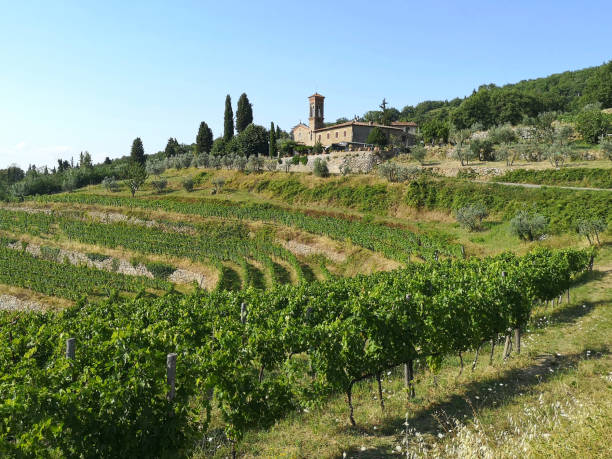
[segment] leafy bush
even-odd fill
[[[166,179],[157,179],[159,180],[154,180],[150,183],[156,191],[158,193],[162,193],[166,188],[168,183]]]
[[[308,161],[308,156],[306,155],[302,156],[299,159],[300,164],[305,165],[307,165]]]
[[[212,183],[214,187],[215,192],[217,193],[221,192],[222,189],[225,184],[225,179],[222,177],[218,177],[214,179],[213,179]]]
[[[422,145],[415,145],[410,148],[410,155],[413,159],[417,161],[422,165],[424,162],[426,155],[427,151],[425,147]]]
[[[519,139],[516,133],[509,125],[505,125],[492,128],[488,132],[487,138],[495,145],[504,144],[510,144],[515,142]]]
[[[517,235],[522,240],[533,241],[542,237],[545,233],[548,226],[548,220],[545,216],[532,211],[520,210],[510,222],[510,226],[512,234]]]
[[[105,177],[102,182],[102,186],[107,190],[110,192],[115,192],[119,191],[119,185],[114,177]]]
[[[590,244],[594,244],[595,240],[596,240],[598,244],[600,243],[599,234],[605,232],[608,226],[606,222],[602,219],[594,218],[589,219],[584,219],[579,221],[577,227],[578,233],[586,237]]]
[[[470,148],[473,157],[478,157],[482,161],[490,161],[494,159],[494,144],[490,139],[486,138],[476,138],[471,140],[470,144]]]
[[[102,262],[110,258],[110,257],[106,255],[93,252],[87,252],[85,254],[88,259],[94,262]]]
[[[472,180],[477,178],[478,174],[475,169],[471,168],[465,168],[467,169],[462,169],[458,171],[456,177],[459,179],[463,179]]]
[[[188,178],[182,181],[182,185],[185,190],[189,192],[192,192],[194,188],[194,181],[192,178]]]
[[[300,156],[298,155],[296,155],[291,158],[290,162],[292,165],[296,165],[300,164]]]
[[[261,157],[253,155],[251,155],[248,159],[246,165],[246,170],[250,171],[251,172],[259,172],[263,169],[264,165],[264,159]]]
[[[380,176],[386,179],[391,182],[404,182],[408,180],[414,179],[422,173],[422,169],[415,167],[405,167],[393,162],[386,162],[388,163],[383,163],[378,166],[378,172]]]
[[[387,145],[388,140],[384,132],[378,127],[374,127],[370,132],[366,140],[366,143],[379,146],[381,147]]]
[[[320,158],[316,158],[313,165],[313,172],[315,176],[320,177],[327,177],[330,175],[327,163],[328,162]]]
[[[586,109],[576,115],[575,120],[576,129],[582,136],[585,141],[595,145],[599,138],[607,133],[610,128],[610,116],[601,112],[599,109],[594,108],[592,109]]]
[[[156,279],[166,279],[177,269],[172,266],[162,262],[147,262],[143,265],[151,272]]]
[[[488,216],[487,208],[482,203],[474,203],[464,207],[459,208],[456,212],[457,223],[471,231],[481,228],[482,220]]]

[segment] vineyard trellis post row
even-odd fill
[[[75,358],[76,344],[76,339],[74,338],[68,338],[66,341],[66,357],[69,359],[74,360]]]
[[[168,391],[167,398],[170,402],[174,399],[175,395],[175,389],[176,369],[177,353],[171,353],[167,355],[167,382],[171,389]]]
[[[242,324],[244,325],[246,322],[247,312],[247,308],[245,302],[241,303],[241,308],[240,319]]]

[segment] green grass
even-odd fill
[[[501,182],[527,183],[538,184],[568,186],[600,188],[612,188],[612,169],[588,168],[577,168],[565,167],[560,169],[532,170],[519,169],[508,171],[503,175],[494,178],[494,181]]]

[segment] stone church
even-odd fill
[[[371,130],[376,127],[382,130],[390,142],[392,137],[397,137],[404,145],[409,145],[416,131],[417,125],[413,122],[392,122],[391,126],[376,124],[369,122],[351,121],[326,127],[324,123],[324,96],[316,93],[309,97],[309,126],[301,123],[294,127],[291,132],[294,141],[308,146],[314,146],[317,141],[325,147],[336,144],[343,146],[364,146]]]

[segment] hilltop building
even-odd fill
[[[413,122],[392,122],[391,126],[377,124],[370,122],[351,121],[326,127],[324,123],[324,96],[316,93],[309,97],[309,125],[300,123],[293,128],[291,132],[294,141],[309,146],[314,146],[317,141],[325,147],[335,144],[346,146],[353,144],[364,145],[371,130],[377,127],[382,130],[390,141],[392,137],[397,137],[406,145],[411,144],[413,137],[416,132],[417,125]]]

